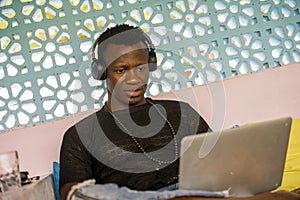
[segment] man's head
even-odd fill
[[[92,56],[93,60],[92,65],[92,73],[93,77],[97,80],[104,80],[107,78],[106,74],[106,70],[110,63],[105,63],[103,54],[108,44],[122,44],[130,46],[130,45],[142,42],[148,50],[149,55],[148,59],[149,67],[149,71],[153,71],[157,69],[157,61],[156,57],[155,48],[150,38],[140,28],[131,26],[126,24],[122,24],[108,29],[99,36],[94,43],[92,49]],[[120,56],[119,54],[115,56]]]
[[[145,102],[144,96],[147,86],[149,75],[149,70],[152,71],[156,69],[156,57],[153,44],[149,38],[141,29],[127,25],[118,25],[106,31],[97,38],[93,47],[93,62],[92,67],[93,77],[104,81],[106,78],[108,94],[108,102],[113,110],[115,110],[142,104]]]

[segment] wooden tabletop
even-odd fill
[[[296,192],[296,191],[291,192],[280,190],[282,191],[272,192],[272,193],[270,192],[257,195],[252,197],[242,198],[215,198],[197,197],[184,197],[174,198],[171,200],[220,200],[224,199],[233,200],[300,200],[300,192]]]

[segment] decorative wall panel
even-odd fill
[[[201,0],[167,0],[163,1],[153,0],[73,0],[66,1],[59,0],[0,0],[0,132],[14,127],[31,125],[61,118],[65,116],[101,106],[106,99],[105,83],[93,80],[90,70],[90,51],[92,44],[96,37],[108,27],[123,23],[139,26],[149,35],[155,45],[158,58],[158,70],[151,74],[147,95],[153,95],[195,85],[199,85],[243,74],[251,73],[273,67],[279,67],[291,63],[300,62],[300,2],[296,0]]]

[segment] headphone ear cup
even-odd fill
[[[149,71],[151,72],[156,70],[157,68],[157,59],[156,54],[152,48],[149,52],[148,63],[149,67]]]
[[[93,78],[97,80],[105,80],[106,78],[106,70],[104,66],[96,59],[93,59],[91,66],[91,70]]]

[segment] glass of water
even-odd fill
[[[8,152],[0,153],[0,192],[2,192],[21,187],[21,180],[19,166],[19,162],[18,155],[17,151],[12,151]]]

